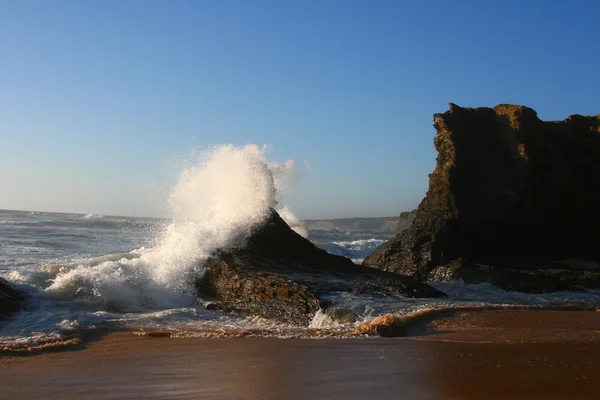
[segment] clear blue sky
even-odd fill
[[[283,200],[302,218],[394,215],[417,206],[427,189],[428,175],[436,165],[431,114],[447,110],[449,101],[472,108],[513,102],[535,108],[542,119],[562,119],[573,113],[600,114],[600,1],[349,1],[345,0],[295,1],[0,1],[0,208],[82,212],[124,215],[157,215],[177,171],[177,160],[195,146],[209,146],[221,143],[268,144],[271,159],[281,161],[291,158],[308,165],[299,186]]]

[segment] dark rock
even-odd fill
[[[498,262],[492,265],[470,262],[459,259],[447,264],[441,265],[433,269],[429,276],[429,280],[434,281],[455,280],[459,279],[467,283],[475,283],[488,282],[508,291],[517,291],[531,293],[543,293],[564,290],[578,290],[591,289],[600,287],[600,270],[594,269],[585,270],[574,269],[567,264],[556,263],[548,265],[513,264]]]
[[[244,248],[219,253],[205,263],[206,273],[197,283],[198,293],[201,298],[208,300],[214,299],[232,309],[300,325],[308,325],[317,311],[328,304],[322,299],[327,294],[340,291],[361,294],[383,295],[397,293],[412,297],[435,297],[444,296],[442,292],[411,278],[359,266],[347,258],[329,254],[291,230],[275,211],[271,211],[266,221],[254,231]]]
[[[14,312],[21,310],[21,302],[25,300],[25,296],[20,292],[11,286],[9,282],[2,278],[0,278],[0,315],[7,315]]]
[[[451,103],[449,112],[434,115],[434,125],[437,131],[434,141],[438,154],[436,167],[429,180],[429,189],[410,228],[396,236],[364,260],[362,265],[413,276],[420,280],[458,277],[471,282],[492,282],[506,289],[538,292],[577,288],[585,281],[587,286],[600,287],[597,270],[574,269],[565,264],[557,265],[554,261],[569,258],[600,260],[600,178],[600,118],[574,115],[560,122],[544,122],[539,120],[535,111],[524,106],[500,105],[494,108],[462,108]]]

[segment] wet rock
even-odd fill
[[[596,262],[600,259],[600,206],[600,118],[575,115],[559,122],[544,122],[539,120],[535,111],[524,106],[500,105],[494,108],[464,108],[451,104],[449,112],[434,115],[434,125],[437,131],[434,141],[438,154],[436,167],[429,180],[429,188],[410,227],[379,248],[362,262],[364,266],[412,276],[421,281],[459,278],[469,282],[491,282],[505,289],[532,292],[544,292],[585,287],[600,288],[600,273],[587,265],[576,267],[556,260],[575,258]]]
[[[395,293],[410,297],[437,297],[445,295],[428,285],[418,282],[411,278],[359,266],[347,258],[333,255],[317,247],[290,229],[275,211],[271,210],[268,219],[252,233],[245,247],[218,253],[205,264],[206,272],[197,283],[198,295],[205,300],[219,301],[228,308],[283,321],[293,324],[307,326],[319,309],[330,306],[324,298],[332,292],[350,292],[356,294],[385,295]]]
[[[542,293],[569,290],[580,291],[588,286],[592,289],[600,278],[600,274],[596,273],[586,281],[580,282],[581,274],[578,270],[574,272],[554,266],[547,266],[521,265],[502,263],[491,265],[469,262],[465,260],[457,260],[450,263],[438,266],[430,272],[429,280],[438,281],[461,280],[466,283],[475,283],[488,282],[507,291],[517,291],[529,293]]]
[[[21,304],[25,299],[25,295],[16,289],[11,286],[9,282],[2,278],[0,278],[0,315],[7,315],[15,312],[21,310]]]

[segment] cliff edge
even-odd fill
[[[563,121],[542,122],[533,109],[518,105],[499,105],[493,108],[463,108],[451,103],[449,112],[434,115],[434,126],[437,131],[434,141],[438,154],[436,168],[429,178],[429,188],[410,227],[379,248],[364,260],[363,265],[415,277],[419,280],[439,280],[459,278],[469,282],[492,282],[505,289],[538,292],[585,287],[600,287],[597,264],[561,261],[568,259],[600,260],[600,120],[598,116],[573,115]]]

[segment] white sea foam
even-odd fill
[[[338,241],[333,243],[341,247],[345,248],[349,250],[363,250],[367,248],[374,248],[384,243],[387,240],[372,238],[368,239],[362,239],[350,241]]]
[[[276,209],[279,214],[282,218],[291,228],[293,230],[304,238],[308,238],[309,232],[304,223],[299,220],[295,214],[286,206],[277,206]]]
[[[81,218],[88,220],[93,220],[100,219],[104,218],[104,215],[97,214],[91,213],[90,213],[86,215]]]
[[[356,326],[356,323],[341,323],[332,318],[332,317],[322,310],[321,309],[317,311],[309,324],[309,329],[324,329],[337,328],[345,326],[348,328],[352,326]]]
[[[20,225],[35,224],[39,224],[51,222],[50,220],[38,220],[32,221],[12,220],[0,220],[0,225]]]

